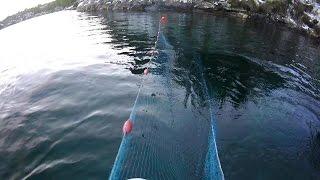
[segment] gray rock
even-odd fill
[[[153,11],[157,11],[161,9],[160,8],[158,4],[151,4],[153,5],[146,6],[145,9],[147,11],[151,11],[149,12]]]
[[[213,3],[208,2],[204,1],[200,1],[202,2],[196,3],[196,5],[194,5],[194,8],[203,9],[207,10],[210,9],[214,9],[215,8],[215,4]]]
[[[174,1],[166,0],[168,1],[164,1],[164,3],[158,2],[158,3],[161,8],[160,9],[164,8],[165,9],[172,9],[185,10],[189,10],[193,8],[193,4],[188,2],[178,1]]]
[[[78,5],[76,9],[79,11],[101,11],[105,9],[105,4],[107,3],[103,0],[82,0],[77,1],[78,3]]]
[[[313,22],[309,14],[305,13],[301,16],[301,18],[302,22],[311,28],[314,27],[315,24]]]
[[[118,0],[77,0],[78,5],[76,10],[83,11],[103,11],[107,10],[126,11],[156,11],[164,9],[178,9],[189,10],[196,9],[217,11],[222,10],[232,13],[232,15],[244,19],[250,16],[262,17],[287,24],[289,26],[301,29],[306,29],[314,35],[319,34],[320,8],[319,0],[315,1],[316,0],[198,0],[196,1],[188,0]]]

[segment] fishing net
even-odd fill
[[[155,59],[151,61],[149,67],[150,73],[143,76],[138,94],[128,121],[132,122],[132,130],[124,135],[109,179],[128,179],[133,178],[156,179],[223,179],[223,174],[221,169],[216,146],[214,130],[214,119],[211,110],[211,103],[208,97],[208,91],[202,73],[201,64],[194,64],[195,69],[198,73],[189,78],[195,80],[188,96],[197,96],[197,98],[188,98],[180,96],[186,94],[185,90],[178,82],[174,73],[175,53],[172,47],[167,41],[160,28],[159,29],[156,45],[156,52]]]

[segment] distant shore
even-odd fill
[[[0,22],[0,29],[4,28],[9,26],[31,18],[50,13],[67,9],[72,9],[84,12],[100,12],[102,13],[110,11],[182,11],[187,12],[198,11],[202,11],[234,16],[246,20],[250,20],[254,19],[265,20],[272,23],[280,23],[295,30],[306,33],[312,37],[320,39],[320,2],[313,2],[301,0],[286,1],[282,0],[248,0],[244,1],[236,0],[230,0],[208,1],[199,0],[194,2],[185,0],[181,1],[173,0],[166,0],[162,1],[154,0],[77,0],[57,0],[52,2],[22,11],[7,18]]]

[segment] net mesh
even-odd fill
[[[162,32],[159,29],[156,45],[156,50],[157,54],[154,60],[150,62],[150,73],[142,77],[142,82],[135,102],[130,117],[133,124],[133,130],[128,134],[124,135],[109,179],[127,179],[134,178],[157,179],[223,179],[223,174],[220,165],[216,146],[214,130],[214,118],[211,109],[211,103],[208,97],[208,91],[202,74],[200,63],[195,63],[194,68],[198,73],[189,78],[194,79],[192,92],[189,96],[196,96],[199,98],[189,98],[181,97],[181,94],[187,94],[175,78],[174,73],[175,53],[172,47],[168,42]]]

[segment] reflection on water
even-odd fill
[[[316,179],[320,177],[319,171],[320,87],[320,47],[312,40],[271,24],[262,24],[258,22],[243,22],[235,19],[204,14],[162,13],[112,13],[101,16],[68,11],[48,15],[23,22],[0,31],[0,49],[5,50],[0,53],[0,162],[0,176],[6,179],[28,177],[36,179],[55,178],[99,179],[106,178],[110,172],[121,138],[121,125],[129,115],[136,94],[140,75],[151,58],[160,15],[166,15],[170,21],[164,33],[175,51],[173,78],[184,90],[178,98],[182,98],[185,106],[206,101],[197,90],[201,84],[198,79],[199,73],[194,64],[200,62],[203,66],[211,97],[215,103],[215,113],[217,120],[217,141],[220,158],[226,179]],[[155,65],[153,73],[157,72]]]

